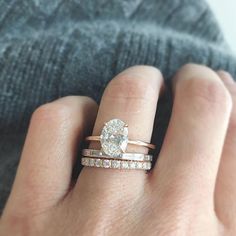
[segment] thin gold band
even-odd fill
[[[136,145],[141,146],[143,146],[151,149],[155,149],[157,147],[153,144],[152,144],[138,140],[128,140],[128,144]],[[101,140],[100,136],[89,136],[84,139],[87,141],[99,141]]]

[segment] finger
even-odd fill
[[[215,201],[216,211],[220,219],[227,225],[236,225],[236,201],[235,203],[236,195],[236,183],[235,185],[236,179],[236,106],[235,108],[236,100],[236,84],[233,79],[231,75],[225,72],[221,71],[217,73],[221,78],[231,95],[233,102],[233,109],[231,115],[230,121],[223,151],[222,157],[218,174],[216,187],[215,194]]]
[[[29,128],[13,188],[7,205],[6,210],[15,214],[25,214],[25,212],[35,212],[42,211],[57,203],[67,192],[70,185],[73,161],[76,155],[77,149],[82,137],[87,129],[91,129],[96,116],[97,106],[90,98],[73,96],[63,98],[51,103],[42,106],[35,111],[32,117]]]
[[[198,65],[191,64],[185,66],[179,71],[175,77],[174,92],[174,102],[171,120],[168,129],[158,162],[153,174],[154,183],[158,191],[176,206],[173,201],[178,201],[178,205],[182,207],[187,207],[193,211],[200,205],[202,210],[210,210],[214,207],[213,200],[216,179],[225,137],[227,130],[232,104],[231,98],[227,90],[222,82],[215,72],[206,67]],[[185,202],[189,203],[187,205],[183,204]],[[186,210],[186,215],[190,212]]]
[[[122,120],[129,125],[129,140],[141,140],[146,142],[150,142],[158,98],[160,90],[163,84],[163,80],[159,71],[155,68],[147,66],[136,66],[128,69],[115,77],[109,84],[104,92],[93,131],[93,135],[100,135],[104,123],[112,119],[117,118]],[[145,171],[139,170],[126,170],[108,169],[84,167],[78,180],[78,187],[74,190],[86,198],[86,192],[93,196],[94,201],[103,202],[107,202],[119,203],[128,199],[132,200],[140,195],[140,191],[143,191],[144,183],[146,179],[146,175]],[[129,145],[127,151],[128,152],[136,152],[147,153],[147,149],[142,147],[134,146]],[[92,142],[89,148],[101,149],[100,144]]]

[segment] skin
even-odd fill
[[[104,122],[114,118],[119,118],[129,124],[129,139],[139,139],[150,143],[153,128],[153,124],[158,98],[165,90],[162,75],[158,69],[148,66],[137,66],[129,68],[115,77],[108,85],[104,92],[99,108],[91,98],[75,96],[66,97],[39,107],[33,114],[12,191],[0,220],[0,235],[30,236],[79,235],[87,236],[100,235],[205,235],[236,235],[236,148],[236,85],[229,73],[222,71],[216,72],[204,66],[192,64],[181,67],[173,79],[174,104],[171,118],[164,142],[156,164],[150,172],[135,170],[120,170],[84,167],[75,184],[71,179],[72,171],[79,148],[85,136],[90,134],[99,135]],[[130,145],[127,151],[147,153],[148,149]],[[100,148],[99,143],[91,142],[90,148]]]

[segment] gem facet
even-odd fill
[[[120,167],[120,163],[122,163],[118,160],[112,160],[112,168],[116,168],[119,169]]]
[[[95,160],[93,159],[87,159],[89,160],[89,164],[90,166],[94,166]]]
[[[128,161],[124,161],[121,163],[121,167],[124,169],[129,169],[129,162]]]
[[[131,161],[129,164],[129,166],[131,169],[135,169],[136,167],[136,163]]]
[[[100,167],[102,162],[100,159],[95,159],[95,165],[96,167]]]
[[[102,130],[100,138],[101,138],[101,145],[104,152],[106,154],[112,157],[119,157],[119,155],[125,151],[128,144],[128,128],[126,124],[122,121],[118,119],[114,119],[107,122]]]
[[[103,160],[103,167],[105,168],[109,168],[111,164],[111,161],[109,160]]]

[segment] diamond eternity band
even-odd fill
[[[82,157],[82,162],[81,162],[83,166],[96,167],[105,168],[124,169],[131,169],[150,170],[151,168],[151,162],[146,162],[132,161],[114,160],[105,159],[93,158]]]

